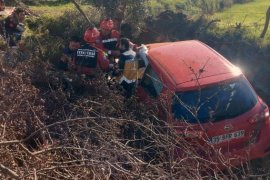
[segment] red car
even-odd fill
[[[187,124],[191,125],[193,130],[190,136],[199,136],[203,135],[207,138],[207,142],[216,148],[221,150],[222,154],[229,158],[237,156],[249,160],[263,157],[270,153],[270,126],[268,106],[263,101],[256,93],[240,69],[235,66],[214,50],[202,42],[195,40],[175,42],[151,44],[147,45],[147,49],[140,53],[141,57],[147,64],[145,72],[137,91],[137,96],[143,101],[148,103],[159,102],[166,99],[166,105],[169,115],[165,115],[161,110],[160,115],[181,134],[184,130],[182,127]]]

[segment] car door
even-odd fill
[[[150,65],[148,65],[144,73],[144,75],[139,84],[136,91],[138,97],[140,101],[147,103],[153,103],[158,97],[162,91],[163,89],[163,84],[161,81],[161,80],[157,74]]]

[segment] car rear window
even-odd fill
[[[172,106],[172,111],[176,120],[184,120],[190,123],[194,123],[198,122],[203,123],[211,121],[214,122],[220,121],[226,119],[233,118],[246,112],[256,105],[257,101],[257,96],[253,89],[250,86],[248,82],[245,78],[241,76],[235,80],[227,82],[206,88],[195,90],[194,91],[180,92],[175,94]]]

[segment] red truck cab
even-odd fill
[[[263,157],[270,153],[270,129],[269,112],[268,107],[256,93],[240,69],[232,64],[227,59],[205,44],[196,40],[150,44],[148,44],[143,59],[148,62],[145,72],[137,91],[137,95],[141,101],[148,103],[164,102],[164,97],[166,100],[166,110],[161,112],[161,118],[163,118],[180,134],[190,132],[186,130],[191,127],[193,136],[204,136],[206,140],[205,142],[220,150],[225,157],[239,157],[245,160],[249,160]],[[236,164],[242,162],[237,160],[231,163]],[[162,115],[166,111],[170,115]]]

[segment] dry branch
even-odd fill
[[[19,175],[17,173],[3,165],[3,164],[0,163],[0,172],[2,172],[2,173],[7,175],[15,179],[19,179]]]

